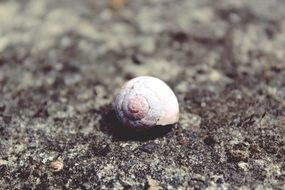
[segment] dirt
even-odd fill
[[[175,0],[116,1],[36,0],[12,1],[0,0],[0,189],[265,189],[285,189],[285,5],[283,0],[242,0],[238,1],[216,0]],[[115,94],[123,83],[132,78],[141,75],[155,76],[165,81],[173,90],[178,97],[181,113],[179,123],[165,127],[158,127],[150,131],[138,133],[126,130],[116,119],[111,105]]]

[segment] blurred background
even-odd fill
[[[184,189],[272,189],[285,189],[285,118],[285,1],[281,0],[146,0],[142,1],[136,0],[0,0],[0,186],[4,189]],[[129,136],[118,136],[110,129],[118,126],[113,117],[111,104],[115,93],[121,85],[129,79],[143,75],[149,75],[159,77],[170,85],[179,99],[181,114],[180,122],[167,133],[154,138],[134,139]]]

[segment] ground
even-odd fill
[[[0,0],[0,189],[265,189],[285,189],[285,5],[284,0],[241,0],[237,1],[223,0],[125,0],[102,1],[92,0]],[[181,113],[179,122],[172,126],[158,127],[151,131],[138,133],[126,130],[115,118],[112,106],[113,97],[122,84],[131,78],[143,75],[155,76],[165,81],[173,90],[178,97]]]

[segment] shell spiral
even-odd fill
[[[125,125],[130,127],[139,129],[142,128],[149,128],[158,125],[167,125],[172,124],[178,121],[179,117],[179,108],[177,99],[175,95],[168,85],[159,79],[154,77],[146,76],[142,76],[130,80],[124,85],[117,95],[114,101],[114,108],[118,119]]]

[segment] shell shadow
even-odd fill
[[[161,126],[157,126],[153,128],[142,131],[136,131],[123,126],[117,118],[114,110],[110,110],[103,114],[101,121],[100,119],[100,130],[104,133],[110,135],[116,141],[127,141],[131,140],[138,141],[144,141],[153,140],[157,138],[160,138],[164,136],[171,131],[174,125]]]

